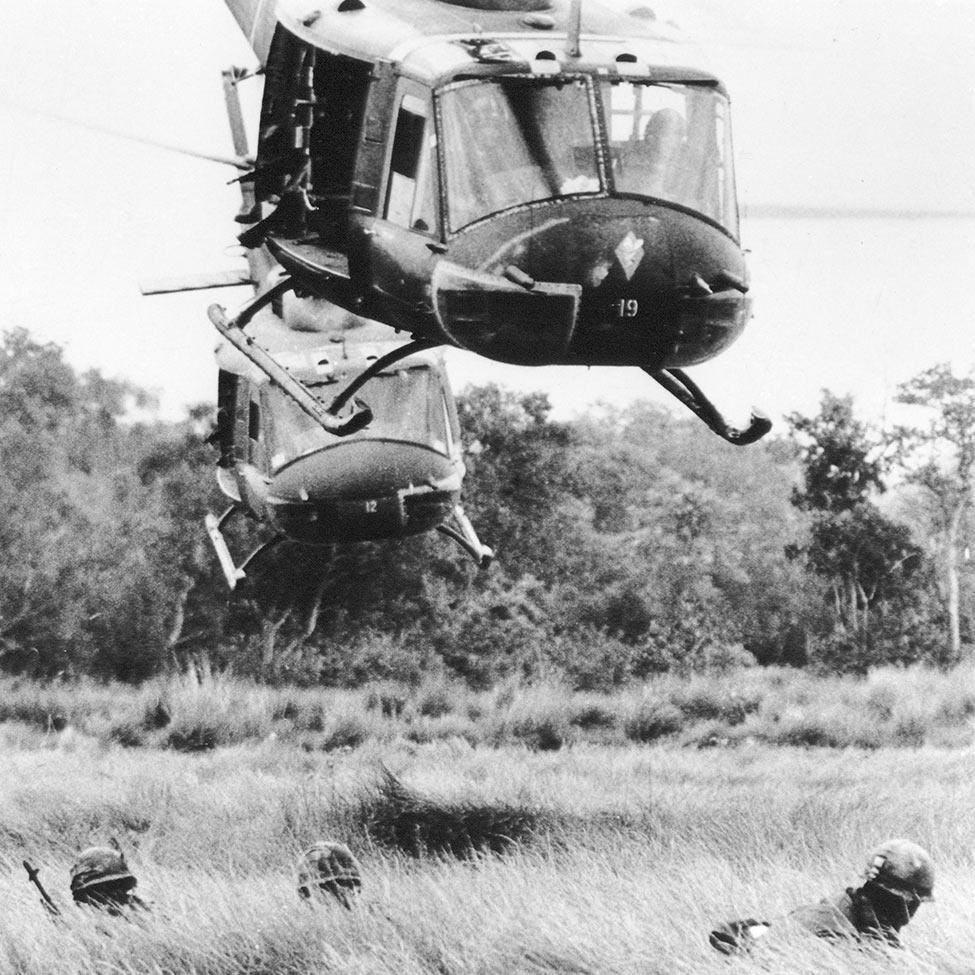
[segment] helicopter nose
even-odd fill
[[[696,216],[660,205],[644,204],[639,212],[622,208],[615,213],[596,216],[578,230],[580,242],[574,275],[584,286],[582,303],[570,352],[579,360],[660,368],[691,365],[712,358],[737,338],[750,316],[747,275],[739,246],[724,232]]]
[[[443,521],[459,499],[463,466],[424,444],[397,441],[361,439],[333,444],[289,462],[274,475],[269,490],[267,504],[276,527],[293,539],[316,544],[331,542],[374,540],[425,532]]]
[[[682,367],[698,364],[711,358],[732,344],[742,332],[751,316],[752,303],[748,293],[748,284],[739,276],[722,268],[708,283],[696,270],[691,270],[684,286],[678,289],[676,341],[663,362],[666,367]]]
[[[558,218],[546,219],[529,211],[491,221],[463,239],[437,267],[432,281],[437,315],[443,329],[457,344],[497,359],[526,364],[634,365],[654,369],[695,364],[716,355],[739,335],[750,316],[747,275],[740,247],[726,232],[697,215],[647,201],[566,201]],[[491,247],[490,260],[477,259]]]

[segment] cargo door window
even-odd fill
[[[427,104],[414,94],[403,94],[397,117],[391,158],[385,210],[386,219],[408,228],[424,232],[432,232],[435,228],[435,170],[434,166],[435,144]]]

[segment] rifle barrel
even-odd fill
[[[42,897],[44,905],[55,915],[60,915],[60,911],[44,887],[39,878],[39,869],[32,866],[29,861],[25,859],[23,865],[28,874],[29,880],[35,885]]]

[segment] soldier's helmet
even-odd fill
[[[887,891],[900,895],[914,893],[920,901],[933,901],[934,867],[929,853],[914,842],[904,839],[890,839],[878,846],[869,856],[865,872],[865,877]]]
[[[73,898],[77,901],[85,900],[103,891],[127,892],[136,886],[137,880],[129,869],[124,856],[120,851],[110,847],[90,847],[82,852],[70,871],[70,887]]]
[[[297,883],[299,895],[307,899],[314,897],[321,891],[330,894],[348,908],[361,888],[361,871],[357,860],[346,845],[331,841],[320,841],[304,852],[297,862]]]

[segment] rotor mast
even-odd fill
[[[566,52],[568,56],[575,59],[581,56],[580,42],[581,24],[581,10],[582,0],[571,0],[570,6],[566,40]]]

